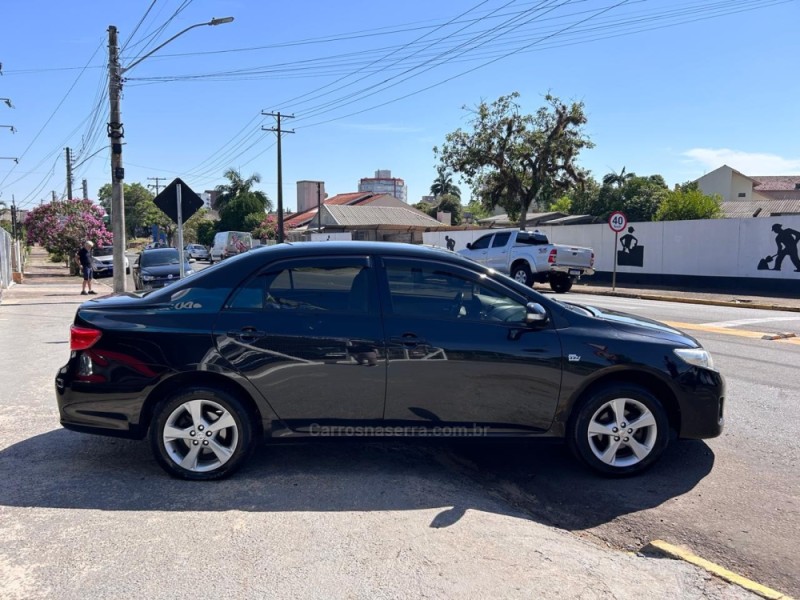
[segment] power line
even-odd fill
[[[133,31],[128,39],[122,47],[120,51],[122,53],[124,51],[134,38],[139,29],[147,17],[154,6],[158,0],[152,0],[149,6],[135,27]]]

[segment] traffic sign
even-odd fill
[[[619,211],[615,211],[610,215],[608,223],[610,227],[614,232],[618,233],[622,231],[626,228],[628,221],[626,216],[623,212]]]
[[[203,200],[186,185],[180,178],[175,178],[154,200],[155,205],[176,223],[178,223],[178,212],[177,207],[178,197],[177,186],[181,185],[181,216],[183,221],[187,220],[199,210],[204,205]]]

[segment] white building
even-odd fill
[[[724,202],[763,200],[768,199],[753,189],[760,182],[726,165],[723,165],[696,180],[701,191],[707,195],[719,194]]]
[[[377,194],[389,194],[407,203],[407,187],[403,179],[392,177],[391,170],[376,170],[374,178],[362,178],[359,183],[358,192],[371,192]]]

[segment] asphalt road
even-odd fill
[[[800,336],[799,313],[698,305],[573,294],[557,298],[615,310],[682,325],[710,351],[727,384],[726,424],[723,436],[709,441],[674,441],[663,459],[642,477],[624,480],[599,480],[573,467],[571,459],[561,446],[534,445],[530,452],[499,447],[490,452],[472,445],[453,454],[477,481],[495,487],[538,519],[574,531],[587,532],[623,549],[637,550],[648,540],[659,538],[691,548],[700,555],[796,597],[800,597],[800,557],[797,552],[800,521],[800,404],[797,400],[800,383],[800,337],[781,341],[768,341],[749,336],[749,332],[793,332]]]
[[[713,322],[734,330],[800,330],[799,315],[571,295],[563,297],[708,329],[690,331],[713,353],[728,382],[727,427],[722,437],[706,442],[677,442],[648,474],[628,480],[603,480],[584,470],[559,443],[497,444],[444,443],[440,444],[360,443],[290,445],[265,447],[233,480],[201,484],[174,481],[160,473],[146,444],[78,434],[58,428],[52,383],[55,370],[67,360],[67,328],[81,297],[45,293],[36,301],[0,306],[0,362],[3,366],[0,406],[0,592],[1,598],[206,597],[302,596],[311,597],[447,597],[460,596],[636,598],[744,598],[750,596],[679,562],[648,559],[606,549],[639,550],[649,540],[659,538],[688,546],[697,553],[787,593],[800,596],[796,539],[800,526],[798,503],[798,407],[790,386],[800,380],[800,346],[721,333]],[[755,318],[782,319],[742,325],[729,322]]]

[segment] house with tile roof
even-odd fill
[[[726,165],[724,165],[695,180],[703,194],[721,196],[723,213],[726,218],[767,217],[800,214],[800,175],[784,176],[748,176]]]

